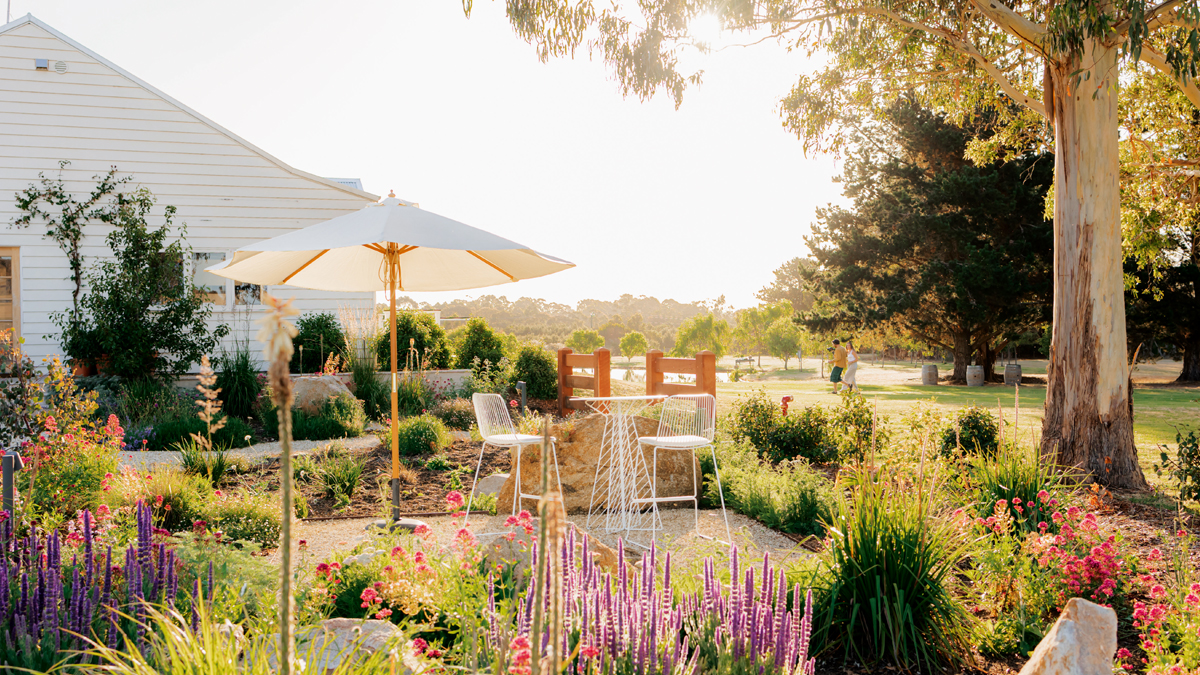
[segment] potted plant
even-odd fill
[[[97,374],[97,362],[102,356],[102,349],[97,331],[87,326],[81,321],[71,321],[64,326],[61,337],[61,342],[64,352],[69,357],[74,376],[85,376]]]

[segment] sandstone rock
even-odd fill
[[[475,487],[475,495],[488,494],[498,494],[509,477],[509,474],[503,473],[499,474],[495,474],[484,477],[479,480]]]
[[[569,423],[552,426],[551,433],[557,440],[557,456],[564,501],[568,513],[588,513],[592,507],[593,489],[595,484],[596,507],[606,503],[607,484],[601,471],[600,484],[596,485],[596,469],[600,456],[606,416],[596,413]],[[691,450],[662,450],[658,452],[657,495],[661,497],[694,495],[693,470],[697,484],[701,479],[699,462],[693,459]],[[522,490],[527,494],[536,494],[540,486],[540,446],[534,445],[522,448],[521,463]],[[512,511],[515,470],[501,488],[497,500],[497,513],[508,513]],[[652,436],[657,433],[658,421],[649,418],[634,417],[637,436]],[[651,447],[645,446],[643,452],[648,473],[653,472]],[[522,500],[521,507],[532,512],[536,506],[535,500]],[[642,498],[651,497],[647,480],[638,496]],[[687,507],[692,502],[679,502]],[[551,468],[551,481],[555,477]],[[660,504],[659,509],[669,505]]]
[[[325,620],[316,625],[298,628],[296,632],[296,657],[307,661],[305,672],[318,673],[331,673],[341,665],[344,660],[361,660],[383,649],[395,649],[398,655],[404,657],[404,671],[416,672],[416,663],[407,657],[412,653],[411,648],[403,643],[403,631],[388,621],[369,619],[334,618]],[[277,653],[278,633],[267,648],[272,649],[269,660],[273,669],[277,663]]]
[[[347,386],[336,376],[295,377],[293,381],[294,401],[293,407],[312,415],[318,414],[326,399],[340,395],[353,396]]]
[[[1117,648],[1117,617],[1113,609],[1096,604],[1080,598],[1071,598],[1059,618],[1034,651],[1030,659],[1020,671],[1020,675],[1110,675],[1112,671],[1112,661]]]

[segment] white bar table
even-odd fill
[[[648,547],[629,538],[633,532],[647,532],[653,537],[654,529],[662,529],[655,509],[643,511],[641,506],[634,503],[641,493],[652,494],[650,473],[638,443],[638,434],[634,419],[649,406],[665,397],[661,396],[622,396],[581,398],[589,407],[605,416],[605,424],[600,453],[597,464],[586,529],[591,529],[594,518],[605,533],[620,533],[624,542]]]

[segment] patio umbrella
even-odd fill
[[[333,291],[388,291],[390,295],[391,428],[393,521],[399,516],[399,484],[396,306],[396,292],[438,291],[472,289],[543,276],[573,267],[573,263],[538,252],[526,246],[419,208],[417,204],[390,196],[355,212],[238,249],[229,260],[207,269],[214,274],[246,283],[265,285],[291,285],[309,289]]]

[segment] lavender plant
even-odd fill
[[[155,537],[166,533],[153,527],[151,507],[141,502],[136,505],[137,541],[125,550],[123,565],[116,567],[111,544],[103,553],[98,552],[91,513],[82,513],[83,533],[79,551],[64,565],[62,545],[57,530],[44,535],[32,524],[26,537],[17,537],[10,517],[0,524],[0,668],[1,672],[44,671],[72,661],[90,641],[115,646],[129,636],[142,648],[147,644],[146,612],[150,603],[174,607],[179,591],[178,567],[173,550]]]
[[[496,586],[490,579],[485,656],[513,675],[529,675],[537,665],[533,653],[561,653],[564,672],[690,675],[700,672],[812,675],[815,664],[808,651],[812,617],[812,591],[807,592],[802,611],[800,586],[789,587],[784,571],[775,571],[766,557],[760,570],[742,568],[736,547],[731,551],[730,572],[732,582],[728,588],[719,580],[711,557],[705,561],[702,589],[675,602],[676,591],[672,583],[670,552],[666,553],[659,587],[657,550],[652,549],[642,556],[642,571],[631,573],[620,544],[617,576],[602,572],[592,558],[585,535],[577,557],[576,533],[572,527],[562,545],[557,566],[562,575],[542,575],[543,593],[526,592],[515,604],[515,617],[506,617],[497,605]],[[553,626],[536,629],[536,604],[549,608],[556,594],[562,609],[560,643],[549,650]],[[533,565],[550,568],[534,546]]]

